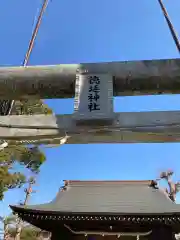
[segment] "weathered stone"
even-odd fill
[[[129,96],[140,95],[180,93],[180,59],[161,59],[163,60],[130,61],[116,62],[94,63],[66,64],[61,64],[53,66],[41,66],[19,67],[0,67],[0,99],[14,99],[31,98],[39,98],[43,99],[48,98],[72,98],[75,94],[75,81],[78,70],[84,71],[87,70],[89,74],[108,74],[113,76],[113,80],[114,96]]]

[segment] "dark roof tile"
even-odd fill
[[[80,213],[115,214],[163,214],[180,213],[180,205],[172,202],[165,193],[164,191],[150,187],[151,181],[65,181],[65,185],[67,186],[66,190],[60,191],[55,199],[51,202],[47,204],[36,205],[32,206],[28,206],[28,209],[46,211],[55,211],[60,213],[63,212]]]

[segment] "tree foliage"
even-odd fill
[[[38,173],[41,165],[43,164],[46,159],[45,155],[42,151],[38,146],[33,146],[18,145],[14,146],[9,146],[0,151],[0,200],[2,200],[4,196],[4,192],[8,190],[8,189],[12,189],[17,187],[21,187],[26,181],[26,176],[17,170],[16,172],[14,168],[16,162],[23,166],[35,173]],[[26,100],[16,101],[12,110],[12,115],[22,115],[27,114],[25,115],[42,114],[52,114],[52,110],[45,104],[40,100],[34,100]]]
[[[23,227],[21,232],[20,239],[23,240],[38,240],[43,239],[43,231],[42,231],[39,229],[30,225],[27,225]],[[15,227],[14,229],[13,227],[9,229],[9,235],[14,238],[16,234],[16,232]],[[45,234],[48,235],[48,234],[49,233]]]
[[[160,180],[162,179],[166,181],[168,185],[169,188],[167,189],[166,187],[165,191],[168,195],[170,199],[174,202],[176,201],[176,196],[177,194],[180,190],[180,182],[174,182],[172,179],[173,174],[174,176],[174,170],[173,172],[170,168],[170,170],[164,171],[160,173]]]
[[[29,227],[25,227],[24,229],[23,227],[20,238],[22,240],[37,240],[38,238],[37,239],[38,235],[38,232],[34,229]],[[10,236],[14,238],[16,233],[15,229],[11,228],[13,229],[10,229],[9,234],[10,232]]]
[[[16,217],[13,215],[9,215],[11,216],[3,217],[0,216],[0,220],[1,224],[3,227],[0,229],[3,234],[3,238],[4,240],[8,240],[10,238],[9,231],[9,227],[14,226],[15,226],[16,221]]]
[[[23,240],[37,240],[38,238],[38,234],[39,232],[32,228],[24,228],[21,233],[20,239]]]
[[[21,100],[15,101],[14,108],[13,106],[12,113],[10,114],[15,115],[25,115],[42,114],[52,114],[52,110],[45,104],[44,104],[42,100],[31,99],[29,100]]]

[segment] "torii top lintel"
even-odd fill
[[[18,99],[32,96],[38,98],[70,98],[75,96],[75,84],[76,74],[80,73],[97,74],[110,74],[113,78],[113,94],[114,96],[142,95],[176,93],[180,93],[180,59],[164,59],[162,60],[153,60],[131,61],[116,62],[94,63],[70,64],[64,64],[48,66],[13,67],[0,67],[0,99]]]

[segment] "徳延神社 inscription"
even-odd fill
[[[100,110],[100,78],[96,76],[89,76],[88,79],[89,83],[89,87],[88,104],[88,108],[90,112]]]

